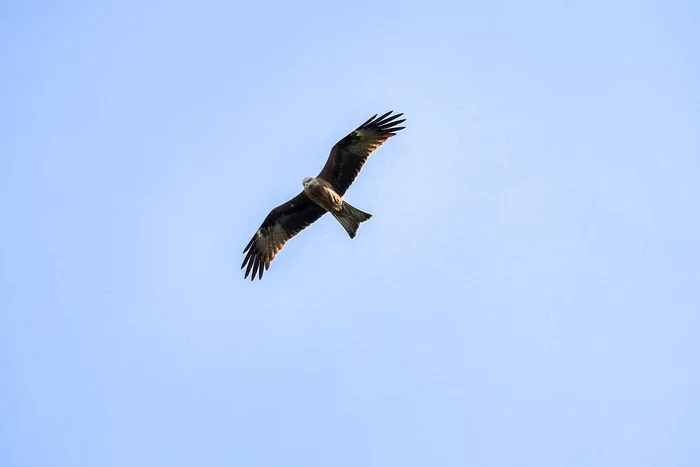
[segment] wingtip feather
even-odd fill
[[[366,126],[372,122],[377,116],[377,113],[370,118],[359,126],[358,129],[364,128]]]
[[[391,110],[382,115],[377,119],[378,122],[383,120],[383,119],[389,115],[394,111]]]

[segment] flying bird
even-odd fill
[[[391,115],[392,111],[380,116],[375,115],[339,141],[333,147],[326,163],[317,177],[307,177],[302,180],[303,190],[298,195],[270,212],[243,251],[246,255],[240,269],[246,268],[244,278],[250,276],[253,281],[257,275],[260,280],[265,270],[269,269],[270,264],[283,247],[285,243],[329,211],[349,234],[350,238],[354,238],[361,223],[371,219],[371,215],[352,206],[342,198],[359,173],[370,154],[404,127],[399,126],[405,119],[397,120],[403,113]]]

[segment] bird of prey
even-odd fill
[[[256,274],[260,280],[264,272],[285,244],[289,240],[318,219],[328,211],[340,222],[351,238],[355,237],[360,224],[370,219],[371,215],[356,208],[344,201],[342,197],[353,182],[371,153],[399,131],[405,128],[399,126],[405,119],[397,120],[403,113],[391,115],[391,111],[379,116],[375,115],[369,119],[334,145],[324,167],[316,177],[307,177],[302,180],[303,190],[298,195],[270,212],[243,251],[246,255],[240,269],[246,268],[244,278],[251,274],[251,280],[255,280]]]

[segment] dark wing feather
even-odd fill
[[[251,281],[257,275],[261,280],[264,270],[268,269],[271,262],[287,241],[321,217],[326,211],[308,198],[302,191],[300,194],[287,202],[275,208],[270,212],[242,253],[247,253],[241,267],[246,269],[244,278],[248,277],[252,270]]]
[[[339,195],[343,196],[353,182],[370,154],[400,130],[406,128],[397,126],[405,121],[405,119],[395,120],[404,114],[400,113],[390,116],[391,111],[379,117],[374,116],[361,125],[355,130],[339,141],[332,149],[325,165],[318,176],[331,184]]]

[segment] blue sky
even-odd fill
[[[0,261],[0,463],[5,466],[605,466],[696,466],[700,457],[700,131],[700,9],[695,2],[329,2],[12,2],[0,7]],[[352,241],[328,215],[287,244],[260,283],[242,280],[241,251],[270,209],[300,192],[302,178],[319,172],[332,145],[369,116],[389,110],[405,112],[408,127],[371,157],[345,199],[374,216]]]

